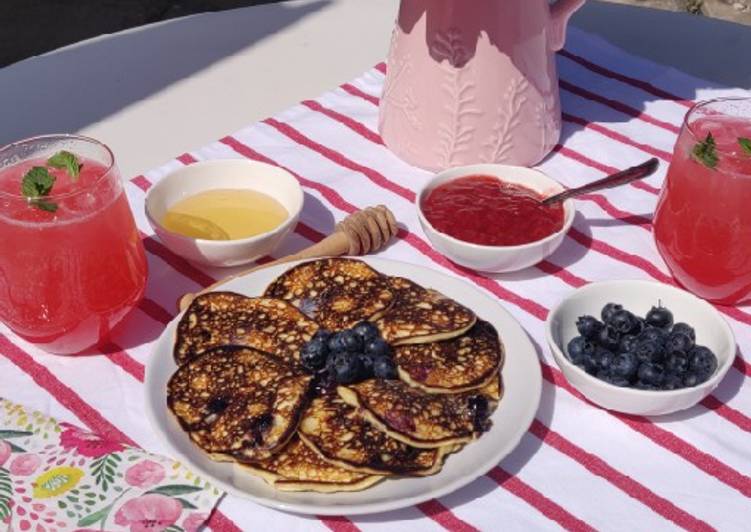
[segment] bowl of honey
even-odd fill
[[[575,208],[572,200],[546,205],[540,203],[543,199],[564,190],[563,186],[539,170],[515,166],[495,164],[478,164],[452,168],[439,173],[427,182],[416,198],[418,217],[426,235],[437,250],[459,265],[479,271],[497,273],[521,270],[542,261],[557,249],[571,226],[575,215]]]
[[[303,206],[304,194],[295,177],[279,167],[244,159],[223,159],[197,162],[174,171],[157,182],[147,193],[145,205],[146,216],[157,235],[170,250],[192,262],[208,266],[227,267],[242,265],[272,253],[295,226]]]

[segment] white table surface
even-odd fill
[[[354,77],[385,57],[399,0],[298,0],[186,17],[91,39],[0,69],[0,145],[39,133],[78,132],[100,139],[113,148],[124,176],[136,175],[176,155],[213,140]],[[751,50],[751,28],[694,16],[590,1],[573,19],[574,24],[636,54],[668,64],[699,77],[732,86],[751,87],[747,50]]]

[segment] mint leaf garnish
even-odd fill
[[[54,213],[57,209],[57,204],[40,199],[50,194],[56,179],[45,167],[35,166],[30,169],[23,177],[21,186],[23,196],[29,199],[29,203],[42,210]]]
[[[702,141],[694,145],[692,152],[694,159],[709,168],[714,169],[718,163],[718,156],[716,150],[716,144],[711,132],[708,132],[706,138]]]
[[[58,204],[39,199],[35,199],[31,201],[34,206],[42,210],[49,212],[55,212],[58,208]]]
[[[751,155],[751,139],[742,137],[738,137],[738,142],[741,147],[746,154]]]
[[[75,155],[70,152],[62,150],[56,153],[47,160],[47,164],[52,167],[60,169],[65,169],[70,176],[75,179],[79,176],[80,170],[82,166]]]

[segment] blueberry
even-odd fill
[[[648,341],[639,341],[634,349],[634,353],[640,363],[651,363],[660,361],[663,357],[663,351],[660,345],[655,342],[646,340]]]
[[[326,329],[319,329],[312,338],[312,341],[321,341],[326,345],[333,333]]]
[[[384,356],[374,357],[373,364],[373,373],[376,378],[385,379],[394,379],[398,378],[398,374],[396,366],[394,362],[390,357]]]
[[[635,351],[634,350],[638,343],[637,336],[632,334],[628,334],[621,337],[619,345],[618,351],[622,353]]]
[[[639,343],[646,341],[653,342],[657,344],[661,349],[663,348],[667,338],[667,333],[662,329],[651,326],[648,326],[637,336]]]
[[[610,373],[611,367],[612,362],[616,355],[610,351],[600,347],[597,351],[597,363],[599,370],[606,371],[604,372]]]
[[[694,344],[693,340],[686,334],[682,332],[677,332],[673,331],[668,335],[665,345],[666,353],[672,353],[676,352],[687,353],[693,348]]]
[[[689,325],[683,322],[679,322],[674,324],[672,328],[671,333],[682,333],[687,335],[691,340],[695,342],[696,338],[695,334],[695,330]]]
[[[586,353],[582,356],[580,366],[588,373],[594,375],[598,371],[599,367],[599,359],[598,354],[595,350],[591,353]]]
[[[697,345],[689,352],[689,369],[698,376],[701,382],[703,382],[709,378],[715,371],[717,367],[717,359],[713,352],[708,347]]]
[[[300,360],[303,366],[310,371],[315,371],[322,368],[325,365],[328,354],[328,348],[325,340],[321,337],[314,337],[312,340],[303,345],[300,355]]]
[[[673,373],[667,373],[662,383],[661,388],[664,390],[673,390],[678,389],[683,387],[683,379],[680,375]]]
[[[373,355],[362,353],[358,355],[360,359],[363,366],[365,372],[368,377],[372,376],[373,370],[373,365],[375,357]]]
[[[645,318],[647,325],[663,329],[668,329],[673,323],[673,317],[672,312],[665,307],[661,306],[656,307],[652,307]]]
[[[644,390],[659,390],[658,386],[640,381],[638,381],[634,384],[634,388]]]
[[[662,365],[649,362],[644,362],[639,365],[637,374],[640,382],[648,385],[659,386],[662,382],[664,378],[664,369]]]
[[[697,385],[703,382],[697,374],[692,372],[688,372],[683,377],[683,383],[684,387],[692,387]]]
[[[601,318],[604,323],[609,323],[612,317],[615,312],[624,309],[621,305],[613,303],[608,303],[601,309]]]
[[[621,334],[629,334],[637,328],[637,321],[634,315],[627,310],[621,309],[613,313],[610,320],[609,325]]]
[[[601,330],[605,325],[592,316],[584,315],[578,318],[576,322],[576,326],[579,333],[585,338],[591,340],[596,339]]]
[[[644,319],[638,316],[634,315],[634,327],[630,333],[637,336],[647,327],[646,323]]]
[[[639,366],[639,362],[636,355],[631,352],[625,352],[614,357],[610,365],[611,373],[615,376],[629,380],[633,378],[636,374]]]
[[[616,376],[610,373],[605,379],[601,379],[609,383],[619,387],[630,387],[630,381],[622,377]]]
[[[363,353],[371,355],[375,357],[382,356],[391,356],[391,349],[388,343],[381,338],[375,338],[366,343],[363,348]]]
[[[363,339],[363,344],[370,340],[380,337],[380,332],[377,326],[371,322],[367,321],[362,321],[355,325],[352,329],[352,331]]]
[[[329,338],[327,344],[329,351],[332,353],[343,351],[346,351],[345,336],[345,331],[341,331],[333,334]]]
[[[363,367],[359,357],[344,351],[340,351],[333,354],[329,359],[329,364],[330,370],[338,384],[351,384],[363,378]]]
[[[342,332],[342,342],[345,350],[351,353],[361,352],[363,349],[363,339],[351,329]]]
[[[595,348],[594,344],[582,336],[577,336],[570,341],[567,346],[567,351],[569,358],[574,364],[579,365],[581,362],[583,356],[587,353],[594,354]]]
[[[610,325],[606,325],[600,332],[598,335],[598,341],[601,346],[609,350],[613,351],[617,351],[619,346],[620,338],[620,333]]]
[[[687,372],[689,365],[688,357],[683,353],[675,352],[668,355],[665,360],[665,370],[669,373],[675,374],[680,376]]]

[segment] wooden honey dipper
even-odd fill
[[[179,307],[181,311],[186,309],[197,295],[212,291],[231,280],[249,273],[275,265],[294,261],[319,257],[334,257],[344,255],[365,255],[382,249],[396,234],[398,229],[395,217],[391,211],[384,205],[379,205],[354,212],[338,223],[335,227],[334,232],[322,240],[298,252],[262,265],[258,265],[216,282],[195,294],[191,293],[183,295],[179,301]]]

